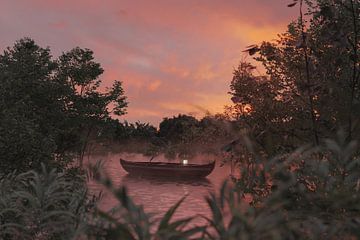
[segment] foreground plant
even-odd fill
[[[279,188],[277,192],[281,193],[280,197],[287,199],[288,203],[284,206],[290,218],[300,221],[305,224],[302,231],[309,233],[313,238],[330,239],[339,239],[360,238],[360,193],[359,189],[360,179],[360,159],[358,153],[359,147],[356,141],[347,141],[346,136],[344,132],[339,132],[335,140],[325,140],[323,144],[317,148],[301,148],[284,161],[278,161],[279,159],[271,163],[276,167],[274,174],[274,182]]]
[[[88,199],[84,181],[67,176],[65,173],[59,173],[55,169],[48,171],[43,164],[41,172],[30,171],[20,174],[12,173],[0,178],[0,239],[74,239],[82,232],[85,225],[85,213],[89,210],[90,203]]]
[[[360,160],[358,152],[359,148],[357,141],[348,141],[344,132],[339,131],[335,140],[326,139],[319,147],[304,146],[290,154],[280,155],[271,159],[263,158],[252,149],[250,151],[252,156],[242,160],[241,178],[234,178],[235,188],[230,189],[223,187],[219,198],[213,196],[207,200],[213,212],[213,219],[208,220],[216,230],[220,239],[235,239],[241,235],[241,239],[276,239],[280,238],[293,239],[351,239],[360,238]],[[225,225],[222,220],[225,209],[229,210],[229,224]],[[242,200],[251,195],[250,205],[244,204]],[[231,149],[235,155],[239,155],[235,147]],[[223,207],[225,202],[228,207]]]

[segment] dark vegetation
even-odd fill
[[[91,50],[76,48],[53,60],[49,48],[40,48],[32,39],[22,39],[0,56],[0,239],[271,239],[360,239],[360,160],[358,143],[360,136],[360,64],[359,60],[360,4],[358,0],[295,0],[287,6],[299,8],[299,18],[290,24],[287,31],[279,36],[278,40],[249,46],[245,51],[266,68],[266,75],[257,74],[254,64],[242,61],[234,71],[229,92],[234,103],[221,115],[204,117],[201,121],[186,115],[163,119],[158,129],[146,123],[123,123],[111,117],[126,114],[127,103],[121,83],[117,81],[106,91],[100,91],[102,68],[94,60]],[[200,152],[226,155],[226,159],[238,165],[241,172],[240,178],[232,177],[220,190],[218,194],[212,194],[206,199],[213,215],[206,226],[192,227],[193,217],[172,222],[172,217],[182,200],[175,204],[160,220],[147,213],[128,196],[125,188],[116,188],[99,170],[99,166],[90,169],[87,175],[103,183],[118,198],[119,206],[110,213],[96,209],[96,199],[87,195],[85,170],[81,167],[85,154],[93,143],[104,148],[138,142],[146,143],[144,148],[135,150],[153,157],[162,152],[170,158],[179,155],[190,156]],[[244,200],[244,196],[251,196],[250,204]]]
[[[120,81],[115,81],[112,87],[105,92],[99,92],[101,81],[99,77],[104,70],[93,59],[92,50],[76,48],[63,54],[56,60],[52,60],[49,48],[40,48],[33,40],[25,38],[15,43],[14,47],[6,49],[0,57],[0,79],[1,83],[0,94],[0,156],[0,168],[7,173],[16,169],[22,171],[33,169],[39,169],[42,162],[49,165],[64,167],[73,159],[72,153],[76,155],[81,165],[84,153],[90,138],[96,133],[95,129],[98,128],[110,118],[110,114],[119,115],[124,114],[127,104]]]
[[[164,153],[169,160],[179,157],[185,156],[190,157],[197,154],[206,153],[219,154],[221,146],[230,139],[236,137],[235,129],[238,129],[235,122],[230,121],[223,115],[206,116],[199,120],[192,116],[181,114],[170,118],[164,118],[160,124],[158,129],[148,123],[134,122],[136,123],[120,122],[119,120],[109,119],[101,129],[96,139],[94,139],[96,147],[95,151],[124,151],[141,153],[148,156],[150,159]]]

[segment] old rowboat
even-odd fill
[[[208,164],[198,165],[200,164],[190,164],[176,163],[154,162],[138,162],[128,161],[120,158],[120,163],[124,170],[133,175],[143,176],[148,176],[171,177],[181,177],[202,178],[208,176],[213,170],[215,166],[215,161]]]

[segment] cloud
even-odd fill
[[[51,28],[60,29],[64,29],[68,27],[68,23],[66,21],[62,20],[58,21],[57,21],[49,24]]]
[[[192,112],[200,115],[207,109],[213,113],[222,111],[223,105],[229,102],[228,92],[233,70],[241,58],[242,51],[247,45],[275,38],[277,33],[284,31],[290,20],[296,17],[296,9],[286,7],[287,1],[249,0],[187,0],[158,0],[154,1],[142,0],[91,0],[63,1],[31,0],[23,1],[3,0],[0,12],[0,29],[3,34],[0,40],[0,49],[13,45],[15,40],[25,36],[33,37],[42,47],[50,46],[54,57],[77,46],[93,49],[97,61],[101,63],[105,71],[103,76],[104,88],[111,85],[113,80],[121,80],[130,103],[127,115],[121,118],[133,121],[139,120],[158,124],[163,117]]]
[[[157,88],[158,90],[161,84],[161,81],[159,80],[157,80],[152,82],[148,85],[148,90],[151,92],[153,92],[157,90]]]

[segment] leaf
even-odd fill
[[[115,225],[115,228],[109,229],[107,229],[107,234],[111,236],[112,237],[117,237],[120,239],[128,239],[130,240],[135,239],[127,225],[119,222],[115,218],[104,212],[100,211],[98,211],[98,216],[102,217],[104,219]],[[110,239],[116,239],[114,238],[107,238]]]
[[[110,239],[127,240],[135,240],[135,239],[131,234],[131,232],[127,229],[125,225],[121,224],[118,224],[116,228],[107,230],[106,235],[106,239]]]
[[[192,220],[195,218],[192,217],[187,217],[189,218],[185,218],[174,222],[168,225],[169,230],[175,230],[179,227],[183,227],[187,224]]]
[[[225,225],[223,219],[223,215],[221,210],[217,204],[215,195],[211,194],[210,193],[210,197],[206,197],[206,200],[211,210],[213,216],[211,221],[210,222],[214,227],[218,233],[224,233],[225,231]]]
[[[232,151],[236,145],[240,143],[241,139],[240,138],[235,140],[234,140],[231,142],[221,147],[221,151],[228,152]]]
[[[237,96],[233,96],[231,99],[232,102],[235,103],[241,103],[241,98]]]
[[[223,185],[221,186],[220,193],[220,205],[221,209],[224,209],[225,203],[225,201],[226,197],[225,197],[227,185],[227,181],[224,181]]]
[[[44,221],[50,218],[55,217],[63,216],[67,216],[71,218],[75,218],[75,215],[72,213],[68,211],[51,211],[47,213],[46,214],[46,215],[42,217],[43,222]]]
[[[248,46],[246,50],[242,51],[245,52],[249,52],[247,53],[251,56],[258,52],[259,50],[260,52],[260,48],[256,45],[251,45],[249,46]]]
[[[257,45],[253,44],[252,45],[246,46],[246,49],[257,47]]]
[[[185,237],[187,239],[191,236],[192,236],[200,232],[203,232],[204,233],[206,229],[206,227],[205,226],[201,226],[199,227],[195,227],[185,231],[182,233],[182,237]]]
[[[287,7],[294,7],[297,3],[297,1],[294,2],[289,4],[288,3]]]
[[[165,229],[169,224],[169,222],[173,215],[177,209],[185,199],[187,197],[185,196],[182,198],[173,206],[166,212],[159,225],[158,231]]]

